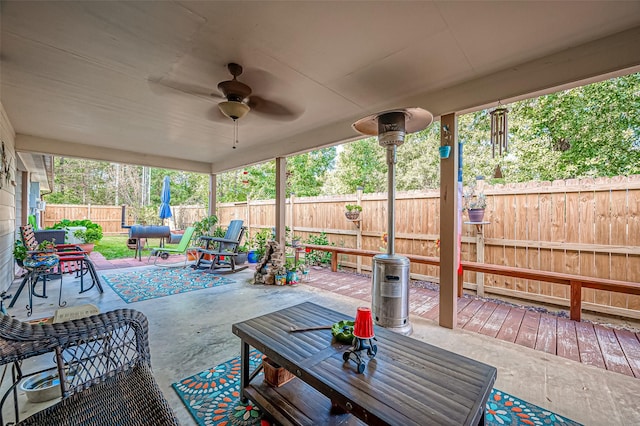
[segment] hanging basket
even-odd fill
[[[360,212],[356,211],[347,211],[346,210],[345,215],[348,220],[358,220],[360,216]]]

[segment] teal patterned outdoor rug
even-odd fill
[[[260,425],[265,426],[271,424],[262,418],[262,414],[258,408],[250,403],[246,405],[242,404],[239,399],[240,367],[240,358],[236,357],[224,363],[172,384],[173,387],[197,423],[202,426]],[[561,425],[572,426],[580,424],[494,388],[485,407],[486,425]],[[260,362],[263,356],[258,352],[254,350],[250,353],[250,370],[253,371]]]
[[[227,278],[189,268],[162,268],[157,268],[107,275],[101,275],[105,282],[127,303],[131,303],[198,290],[234,283],[235,281]]]

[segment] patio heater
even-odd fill
[[[372,312],[376,324],[396,332],[407,335],[412,332],[412,327],[409,321],[409,273],[410,263],[408,258],[395,254],[395,168],[397,147],[403,144],[405,135],[425,129],[433,120],[432,113],[420,108],[404,108],[386,111],[365,117],[353,124],[353,128],[360,133],[371,136],[378,136],[378,141],[381,146],[386,149],[386,160],[388,167],[388,219],[387,232],[388,236],[387,253],[374,256],[372,268]]]

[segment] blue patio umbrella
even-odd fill
[[[161,203],[159,211],[159,216],[163,221],[164,225],[164,219],[169,218],[173,215],[170,208],[170,177],[165,175],[163,182],[162,190],[161,195]]]

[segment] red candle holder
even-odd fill
[[[373,339],[375,336],[371,309],[367,307],[358,307],[356,316],[353,335],[358,338],[363,339]]]

